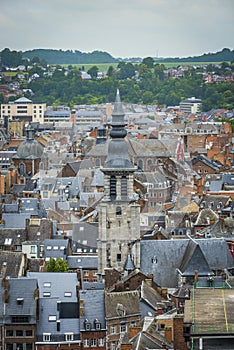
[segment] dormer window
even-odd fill
[[[94,322],[94,327],[96,330],[100,330],[101,329],[101,325],[100,321],[96,319]]]
[[[17,298],[17,305],[23,305],[24,301],[24,298]]]
[[[85,330],[89,331],[91,328],[91,324],[89,323],[87,319],[84,321],[84,326]]]

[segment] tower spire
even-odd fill
[[[111,169],[115,168],[132,171],[135,171],[135,168],[132,163],[129,157],[128,152],[128,145],[125,139],[127,132],[125,128],[124,113],[122,103],[120,99],[120,94],[117,88],[116,99],[114,105],[114,109],[112,115],[112,122],[111,124],[112,128],[110,132],[110,135],[112,139],[109,144],[108,155],[103,169]]]

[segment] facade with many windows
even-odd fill
[[[44,123],[44,114],[46,110],[46,104],[35,104],[30,100],[24,97],[20,98],[7,104],[1,104],[1,119],[3,122],[6,118],[13,121],[16,120],[28,122],[38,122],[42,124]]]

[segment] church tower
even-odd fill
[[[130,256],[136,268],[140,267],[140,207],[134,199],[133,180],[134,173],[136,169],[129,158],[128,149],[128,145],[125,139],[127,133],[125,129],[124,114],[123,108],[120,99],[119,91],[117,90],[116,100],[114,105],[114,109],[112,115],[112,128],[110,132],[111,139],[109,143],[108,154],[104,165],[101,169],[104,174],[104,182],[105,186],[103,199],[98,206],[99,222],[98,255],[98,270],[99,274],[104,275],[105,268],[114,268],[120,272],[123,272],[127,260]]]

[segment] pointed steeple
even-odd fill
[[[119,90],[117,90],[116,99],[114,105],[114,109],[112,115],[112,122],[111,124],[112,128],[110,132],[110,135],[112,139],[109,144],[108,155],[106,161],[104,165],[104,169],[111,169],[115,168],[127,170],[136,171],[129,157],[128,152],[128,145],[125,139],[127,132],[125,128],[125,124],[124,117],[125,116],[120,98]]]
[[[129,253],[126,260],[125,264],[124,269],[127,273],[128,274],[129,274],[136,269],[136,268],[132,259],[132,257],[130,253]]]

